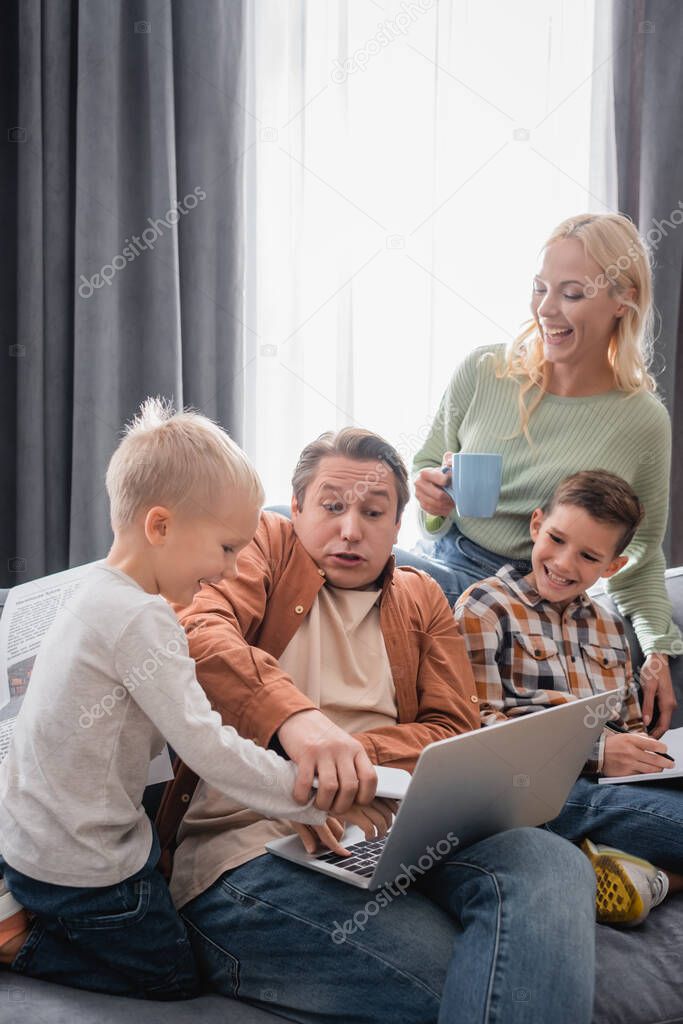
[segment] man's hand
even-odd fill
[[[609,733],[605,742],[602,775],[609,777],[614,777],[638,774],[651,774],[675,767],[674,763],[659,755],[668,751],[665,744],[646,734],[633,732],[626,734]]]
[[[383,838],[391,825],[393,817],[398,807],[398,801],[381,798],[376,798],[370,805],[364,805],[354,804],[348,811],[336,817],[347,825],[355,825],[362,829],[367,840]]]
[[[360,742],[338,727],[319,711],[312,709],[295,713],[279,727],[278,738],[289,757],[296,763],[298,770],[293,796],[298,802],[305,803],[309,800],[314,776],[318,776],[318,791],[315,804],[319,809],[341,814],[348,811],[354,803],[369,804],[374,799],[377,783],[376,773]]]
[[[292,821],[288,823],[297,833],[303,844],[307,853],[313,854],[324,847],[340,856],[347,856],[351,853],[338,842],[344,831],[344,826],[337,818],[328,817],[327,822],[320,826],[307,825]]]
[[[655,698],[659,709],[659,718],[656,726],[651,735],[656,738],[660,737],[669,729],[673,712],[677,705],[667,655],[654,653],[646,658],[640,670],[640,683],[643,695],[642,704],[643,722],[647,728],[652,720]]]
[[[312,854],[324,846],[340,856],[348,856],[351,852],[339,844],[339,840],[344,832],[345,824],[356,825],[362,829],[367,840],[381,838],[385,836],[398,806],[398,802],[377,798],[371,804],[362,806],[355,804],[342,815],[328,817],[326,824],[321,826],[310,826],[294,822],[290,822],[302,841],[307,852]]]
[[[454,503],[452,499],[442,488],[450,482],[450,476],[443,473],[441,469],[422,469],[416,478],[414,486],[416,497],[422,509],[429,514],[446,517],[454,507]],[[452,466],[453,453],[447,451],[444,455],[444,465]]]

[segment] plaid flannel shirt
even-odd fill
[[[621,619],[583,593],[562,611],[546,600],[512,566],[504,566],[497,574],[470,587],[457,601],[454,613],[466,642],[478,692],[483,725],[617,688],[627,694],[614,718],[631,730],[644,731],[639,701],[634,681],[629,648]],[[600,774],[603,763],[605,735],[604,730],[584,768],[584,774]]]

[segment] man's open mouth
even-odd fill
[[[358,564],[365,560],[357,554],[350,552],[335,552],[330,556],[349,565]]]

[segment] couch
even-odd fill
[[[619,930],[597,925],[597,960],[598,980],[593,1024],[683,1024],[683,895],[672,899],[659,908],[636,930]],[[0,972],[0,1024],[117,1024],[189,1024],[198,1020],[205,1024],[265,1024],[283,1019],[265,1011],[209,993],[186,1003],[156,1003],[95,994],[23,977],[5,970]],[[411,553],[396,548],[397,564],[410,564],[428,571],[444,589],[452,589],[448,570]],[[683,627],[683,568],[667,570],[667,585],[677,623]],[[683,657],[672,663],[672,672],[679,703],[672,725],[683,726]],[[400,1008],[392,1006],[387,993],[387,1024],[400,1024]],[[642,662],[642,655],[632,630],[627,622],[635,666]],[[153,814],[159,795],[158,789],[145,794],[148,813]],[[4,602],[4,593],[0,590],[0,610]],[[599,599],[609,603],[609,598],[599,593]]]

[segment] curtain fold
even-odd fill
[[[11,560],[15,558],[16,545],[15,488],[17,395],[16,391],[17,359],[16,256],[18,167],[17,153],[18,87],[15,57],[18,41],[18,19],[16,7],[5,5],[0,34],[0,122],[4,127],[0,142],[3,157],[0,161],[0,271],[0,309],[2,313],[0,360],[0,408],[2,412],[2,428],[0,432],[0,524],[2,540],[2,552],[0,556],[0,584],[9,578]]]
[[[242,162],[244,147],[244,68],[241,0],[207,4],[201,0],[15,0],[5,5],[4,71],[8,84],[6,124],[17,125],[6,144],[16,179],[16,219],[4,237],[2,265],[15,282],[3,281],[2,306],[8,337],[2,386],[3,483],[0,528],[3,544],[0,585],[10,585],[105,555],[111,540],[103,475],[122,426],[147,394],[161,394],[202,409],[242,440]]]
[[[378,431],[394,443],[408,463],[422,444],[454,367],[476,346],[508,341],[528,317],[530,285],[540,246],[557,222],[588,207],[591,99],[595,67],[592,45],[595,6],[592,0],[574,0],[569,18],[566,0],[525,0],[523,5],[491,0],[466,5],[459,0],[390,0],[384,4],[266,0],[246,0],[250,144],[246,218],[247,394],[251,401],[245,425],[245,446],[261,475],[271,504],[288,500],[292,468],[303,445],[319,433],[354,423]],[[413,504],[403,518],[400,544],[410,548],[419,534]]]
[[[654,368],[662,394],[672,418],[673,446],[670,531],[665,548],[670,565],[683,564],[683,524],[679,512],[683,496],[683,337],[683,6],[678,0],[612,0],[613,46],[620,56],[614,63],[615,124],[617,159],[617,207],[632,218],[650,244],[654,259],[654,300],[659,316]]]

